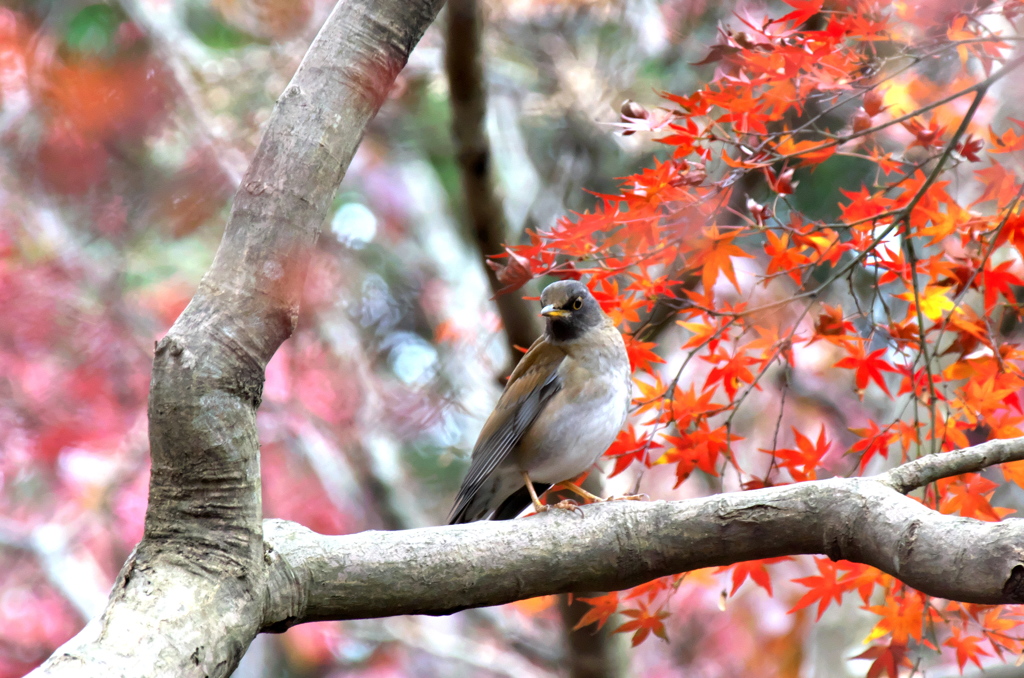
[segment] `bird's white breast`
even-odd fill
[[[532,459],[529,470],[531,479],[537,482],[556,483],[571,479],[585,471],[597,461],[614,440],[625,421],[628,411],[631,384],[628,363],[621,337],[613,327],[609,327],[617,344],[603,349],[582,351],[566,359],[559,369],[565,387],[554,396],[522,441]]]

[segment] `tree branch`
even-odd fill
[[[321,536],[293,523],[269,520],[265,525],[271,571],[265,629],[280,630],[305,621],[375,617],[402,614],[448,614],[470,607],[502,604],[529,597],[580,590],[620,590],[669,574],[757,559],[798,554],[817,554],[869,564],[932,596],[982,604],[1024,603],[1024,519],[991,523],[941,514],[900,493],[942,477],[979,469],[988,464],[1024,459],[1024,437],[921,459],[874,478],[839,478],[675,502],[613,502],[583,507],[584,516],[558,511],[524,519],[383,533],[369,532],[344,536]]]
[[[144,558],[156,547],[183,567],[242,572],[261,558],[259,474],[255,413],[261,398],[264,368],[278,347],[293,331],[309,258],[329,206],[368,121],[375,115],[408,55],[441,3],[433,2],[340,3],[316,39],[279,102],[235,199],[221,246],[189,306],[156,348],[149,407],[152,471],[145,537],[137,556]]]
[[[1024,438],[991,440],[972,447],[949,453],[928,455],[902,465],[874,478],[900,493],[904,494],[942,478],[978,471],[994,465],[1024,459]]]

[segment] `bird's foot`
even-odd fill
[[[642,494],[634,494],[618,496],[610,496],[602,501],[619,501],[623,500],[630,501],[649,501],[650,499],[649,495],[641,493]]]
[[[584,514],[580,506],[576,501],[569,499],[564,499],[555,504],[543,505],[537,509],[537,513],[546,512],[555,509],[567,510],[573,512],[579,512],[581,518]]]

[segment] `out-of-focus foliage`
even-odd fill
[[[980,81],[1004,62],[1021,12],[1018,2],[793,3],[781,4],[509,0],[486,5],[489,128],[522,278],[589,268],[591,286],[627,331],[637,372],[637,412],[606,463],[618,491],[639,487],[661,499],[877,469],[907,456],[986,437],[1020,434],[1015,340],[1020,263],[1015,237],[1021,129],[1012,75],[990,90],[952,156],[955,169],[930,187],[913,227],[924,286],[909,285],[905,250],[881,214],[907,205],[966,112],[969,95],[873,133],[871,128]],[[100,610],[117,570],[141,534],[147,486],[146,396],[151,346],[183,309],[215,250],[229,201],[272,107],[330,6],[327,0],[24,2],[0,9],[0,592],[0,677],[23,675]],[[441,522],[480,424],[496,398],[508,357],[474,243],[461,226],[462,200],[451,145],[439,31],[423,40],[368,133],[340,191],[311,266],[299,329],[270,362],[260,415],[265,512],[330,534]],[[903,665],[984,663],[1013,646],[1014,613],[929,600],[862,566],[822,559],[788,559],[691,574],[594,599],[587,622],[610,623],[640,646],[630,654],[633,675],[891,675]],[[255,642],[238,676],[558,675],[562,662],[558,617],[549,599],[443,619],[417,618],[306,625]],[[942,510],[996,519],[1018,500],[998,473],[947,481],[924,499]],[[790,301],[862,255],[849,285],[805,306]],[[931,374],[921,379],[920,320],[934,343]],[[648,318],[654,299],[668,296],[684,302]]]

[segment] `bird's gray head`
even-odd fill
[[[602,324],[605,316],[599,305],[585,285],[575,280],[563,280],[551,284],[544,289],[541,295],[542,315],[547,318],[547,334],[557,341],[567,341],[580,337],[589,330]]]

